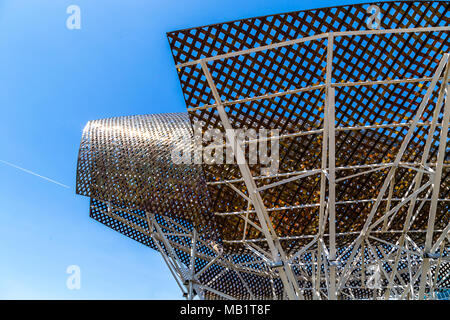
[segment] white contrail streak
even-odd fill
[[[18,166],[3,160],[0,160],[0,162],[4,163],[5,164],[33,175],[46,180],[50,182],[54,183],[63,187],[70,189],[70,187],[66,185],[51,179],[33,172],[31,171]]]

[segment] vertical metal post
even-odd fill
[[[195,271],[195,260],[196,250],[197,234],[196,229],[194,229],[191,244],[190,263],[189,268],[188,291],[189,295],[188,296],[189,300],[193,300],[194,297],[193,282]]]
[[[431,252],[434,229],[437,207],[437,202],[439,195],[442,175],[443,163],[446,151],[447,140],[449,128],[450,108],[450,99],[448,95],[450,91],[450,86],[446,84],[448,83],[443,81],[442,86],[446,86],[447,94],[444,108],[442,125],[440,135],[439,146],[436,167],[433,179],[432,189],[433,189],[431,200],[428,222],[424,252],[424,258],[422,264],[422,270],[419,291],[419,301],[424,299],[427,276],[430,266],[430,259],[429,255]]]
[[[330,262],[330,273],[329,296],[329,300],[336,300],[336,236],[335,223],[336,219],[335,212],[335,89],[331,87],[334,38],[333,33],[330,33],[328,37],[327,58],[327,77],[326,82],[327,86],[326,90],[328,122],[329,153],[328,160],[328,171],[329,193],[328,201],[329,219],[329,238],[330,254],[329,258]]]
[[[386,206],[385,213],[385,217],[382,230],[386,231],[388,227],[388,219],[389,221],[387,214],[390,211],[391,207],[391,202],[393,194],[395,183],[395,171],[394,169],[394,173],[390,182],[389,190],[388,195],[388,200]]]

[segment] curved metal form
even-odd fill
[[[197,165],[174,164],[171,157],[174,152],[190,152],[193,147],[192,136],[192,131],[186,114],[178,113],[174,114],[162,114],[121,117],[90,121],[84,129],[79,154],[77,173],[76,193],[95,199],[115,203],[126,207],[139,209],[163,215],[170,215],[193,223],[200,228],[211,226],[214,219],[210,214],[207,189],[201,166]]]
[[[107,119],[89,123],[83,134],[77,173],[77,193],[92,197],[90,216],[160,251],[187,298],[306,299],[448,299],[450,290],[449,234],[450,228],[450,155],[447,147],[450,117],[449,80],[449,1],[400,2],[396,1],[316,9],[242,20],[167,33],[189,114],[142,116]],[[222,133],[237,160],[242,153],[244,161],[226,164],[175,164],[168,159],[172,151],[186,148],[196,154],[217,147],[202,135],[197,139],[190,127],[200,128],[201,135],[211,128]],[[250,162],[250,144],[266,145],[271,141],[278,146],[278,171],[261,174],[262,164]],[[257,135],[242,142],[236,139],[235,129],[255,129]],[[279,131],[279,135],[266,137],[259,133],[261,129]]]
[[[160,252],[186,297],[217,298],[263,299],[283,297],[281,282],[273,277],[258,257],[251,252],[244,252],[238,255],[224,253],[220,242],[221,237],[215,221],[215,216],[211,214],[208,193],[201,166],[194,164],[175,164],[173,156],[179,152],[188,154],[193,151],[194,141],[187,114],[179,113],[120,117],[90,121],[84,129],[79,153],[77,175],[77,193],[91,198],[90,209],[90,217],[119,232]],[[258,291],[253,295],[252,290]]]

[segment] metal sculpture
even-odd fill
[[[449,246],[450,160],[447,146],[450,114],[449,83],[449,3],[445,1],[400,2],[396,1],[317,9],[249,19],[172,32],[168,36],[189,114],[178,114],[124,117],[90,122],[84,130],[78,165],[77,193],[91,197],[91,217],[159,251],[168,265],[186,297],[241,299],[439,299],[449,297],[450,277]],[[244,155],[237,163],[173,163],[173,153],[223,148],[231,148],[235,158]],[[261,164],[249,162],[250,144],[277,141],[278,171],[261,174]],[[211,144],[208,139],[197,139],[196,130],[221,132],[226,138],[224,145]],[[243,141],[237,140],[236,129],[255,129],[256,136]],[[257,131],[279,129],[279,135],[264,137]]]

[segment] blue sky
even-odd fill
[[[364,2],[360,1],[313,1],[211,0],[205,1],[169,0],[70,0],[0,0],[0,159],[54,180],[69,187],[62,186],[18,169],[0,161],[0,299],[181,299],[179,289],[158,253],[112,230],[89,218],[89,199],[75,194],[75,179],[77,155],[82,130],[87,121],[106,117],[141,114],[185,111],[185,106],[166,36],[168,31],[255,16],[337,5]],[[66,286],[66,267],[77,264],[81,269],[81,290],[69,290]],[[66,29],[66,7],[74,4],[81,8],[81,30]]]

